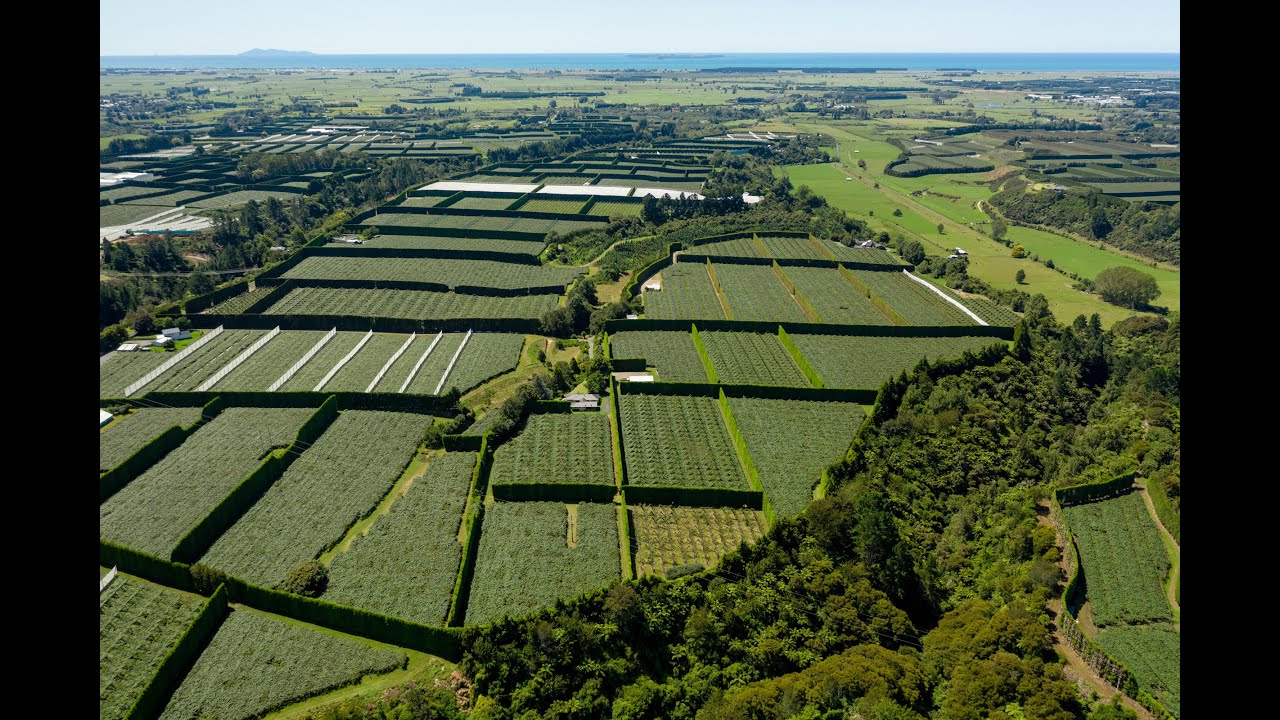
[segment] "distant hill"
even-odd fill
[[[308,51],[295,51],[275,49],[265,49],[256,48],[240,53],[239,56],[305,56],[314,55],[315,53]]]

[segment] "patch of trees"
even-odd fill
[[[180,135],[154,135],[142,138],[113,138],[108,144],[107,148],[101,152],[101,156],[105,157],[156,151],[182,145],[184,144],[184,137]],[[185,142],[190,142],[190,134],[186,133]]]
[[[251,153],[244,156],[237,165],[234,176],[238,179],[258,183],[276,178],[307,174],[312,172],[331,171],[365,166],[368,162],[368,158],[358,153],[344,153],[331,149],[325,149],[314,152],[298,153]]]
[[[1002,190],[991,197],[989,202],[1008,218],[1021,223],[1045,225],[1106,242],[1117,247],[1154,259],[1178,264],[1180,260],[1180,205],[1167,206],[1151,202],[1127,201],[1107,196],[1092,188],[1083,187],[1062,191],[1029,191],[1027,182],[1019,179],[1009,181]]]

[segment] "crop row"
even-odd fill
[[[251,509],[213,544],[200,562],[265,587],[279,587],[298,564],[315,558],[339,541],[349,526],[369,513],[388,492],[410,460],[432,418],[423,415],[374,411],[344,411],[309,448],[304,451]]]
[[[669,382],[690,382],[703,383],[708,382],[705,368],[700,359],[689,332],[680,331],[650,331],[644,332],[628,331],[611,335],[609,339],[611,355],[615,358],[644,358],[648,365],[655,367],[659,380]]]
[[[878,389],[887,380],[916,366],[921,359],[953,359],[968,350],[976,351],[1002,341],[989,337],[928,338],[816,335],[793,333],[790,337],[827,387]]]
[[[161,720],[191,720],[215,717],[225,720],[248,720],[309,697],[358,682],[364,674],[389,672],[405,666],[407,658],[404,654],[246,609],[236,609],[231,611],[175,692],[161,716]]]
[[[493,318],[526,318],[537,319],[557,305],[557,296],[550,294],[507,297],[498,297],[413,290],[303,287],[291,290],[267,310],[266,314],[315,315],[339,315],[412,319]]]
[[[476,453],[448,453],[434,460],[422,476],[414,480],[405,495],[394,502],[387,514],[375,520],[367,534],[356,539],[349,549],[336,555],[329,568],[329,583],[324,599],[334,602],[430,625],[443,625],[448,613],[462,552],[458,536],[476,458]]]
[[[494,456],[491,483],[589,483],[614,485],[611,433],[607,416],[602,413],[574,413],[570,414],[539,414],[530,416],[523,431],[510,441],[499,447]]]
[[[782,269],[801,295],[808,301],[822,323],[837,324],[886,325],[892,323],[878,309],[836,270],[828,268],[790,266]]]
[[[780,281],[772,268],[766,266],[723,264],[714,264],[713,269],[728,302],[734,320],[745,321],[764,321],[809,322],[808,318]]]
[[[254,330],[225,330],[220,334],[213,338],[190,355],[166,371],[142,388],[143,393],[155,390],[182,391],[191,391],[240,354],[264,335],[266,331]]]
[[[265,391],[326,334],[318,331],[282,331],[257,350],[254,354],[216,383],[211,390],[248,391]]]
[[[1097,639],[1099,644],[1109,655],[1122,663],[1132,672],[1140,687],[1149,693],[1176,715],[1180,717],[1180,634],[1163,625],[1148,626],[1122,626],[1101,630]]]
[[[228,299],[207,309],[207,313],[218,314],[241,314],[264,296],[274,290],[274,287],[261,286]]]
[[[725,315],[710,283],[705,266],[697,263],[678,263],[661,272],[661,291],[645,291],[643,295],[646,317],[658,319],[724,319]]]
[[[532,255],[538,255],[544,247],[543,242],[481,238],[460,238],[405,235],[378,235],[366,241],[363,246],[331,245],[329,247],[349,248],[353,249],[362,247],[379,248],[445,250],[463,250]]]
[[[432,282],[455,287],[461,285],[507,289],[531,288],[564,285],[583,272],[584,268],[561,268],[486,260],[434,258],[404,258],[313,256],[307,258],[284,273],[284,277],[298,279]]]
[[[749,384],[809,387],[808,381],[779,341],[775,335],[741,332],[726,332],[713,331],[700,333],[700,337],[705,345],[719,381],[730,384]]]
[[[203,598],[184,594],[159,586],[118,576],[100,596],[100,717],[104,720],[123,720],[154,675],[164,659],[199,614]]]
[[[631,525],[636,538],[635,559],[637,576],[662,575],[668,568],[697,562],[707,568],[714,568],[726,553],[736,550],[742,542],[752,543],[764,535],[767,529],[763,512],[742,508],[703,508],[633,505],[629,509]]]
[[[900,272],[853,270],[853,274],[911,325],[972,325],[976,324],[970,317],[935,293]]]
[[[272,449],[287,446],[315,408],[228,408],[198,430],[182,444],[100,505],[100,537],[167,559],[180,539],[212,510],[228,493],[249,475]]]
[[[563,234],[584,229],[599,229],[604,227],[602,220],[567,220],[498,216],[432,215],[388,212],[369,219],[370,223],[380,227],[419,227],[471,229],[481,231],[508,231],[546,234],[553,231]]]
[[[864,416],[862,409],[856,403],[804,401],[752,398],[729,398],[728,402],[735,422],[742,435],[774,511],[780,517],[800,514],[813,498],[813,489],[824,469],[842,458]]]
[[[441,391],[446,392],[453,387],[457,387],[462,392],[492,377],[515,368],[524,345],[524,336],[519,334],[499,333],[473,333],[457,362],[454,366]]]
[[[627,395],[620,397],[624,454],[629,484],[640,485],[746,489],[747,483],[715,400],[707,397],[685,396]]]
[[[201,415],[201,408],[143,408],[134,410],[100,432],[100,473],[114,468],[152,440],[173,426],[189,426],[198,421]]]
[[[505,616],[519,616],[608,584],[621,576],[617,512],[612,504],[586,503],[570,506],[557,502],[496,502],[485,510],[475,573],[470,590],[466,620],[467,625],[488,623]],[[570,524],[570,512],[575,516]]]
[[[1092,606],[1094,622],[1099,627],[1161,620],[1172,621],[1173,616],[1165,596],[1163,582],[1170,568],[1170,562],[1157,530],[1139,494],[1130,493],[1116,498],[1064,508],[1063,514],[1076,538],[1086,589],[1086,597]]]

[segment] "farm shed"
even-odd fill
[[[100,409],[100,428],[104,426],[110,422],[113,417],[112,413]]]
[[[189,339],[191,336],[190,331],[182,330],[176,327],[161,330],[163,335],[164,336],[174,341],[178,340]]]

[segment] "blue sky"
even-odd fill
[[[472,2],[425,0],[308,0],[304,2],[240,0],[194,3],[169,0],[100,0],[100,55],[234,54],[256,47],[343,54],[522,53],[739,52],[1179,52],[1179,0],[1072,0],[1068,2],[1009,0],[679,0],[479,0]]]

